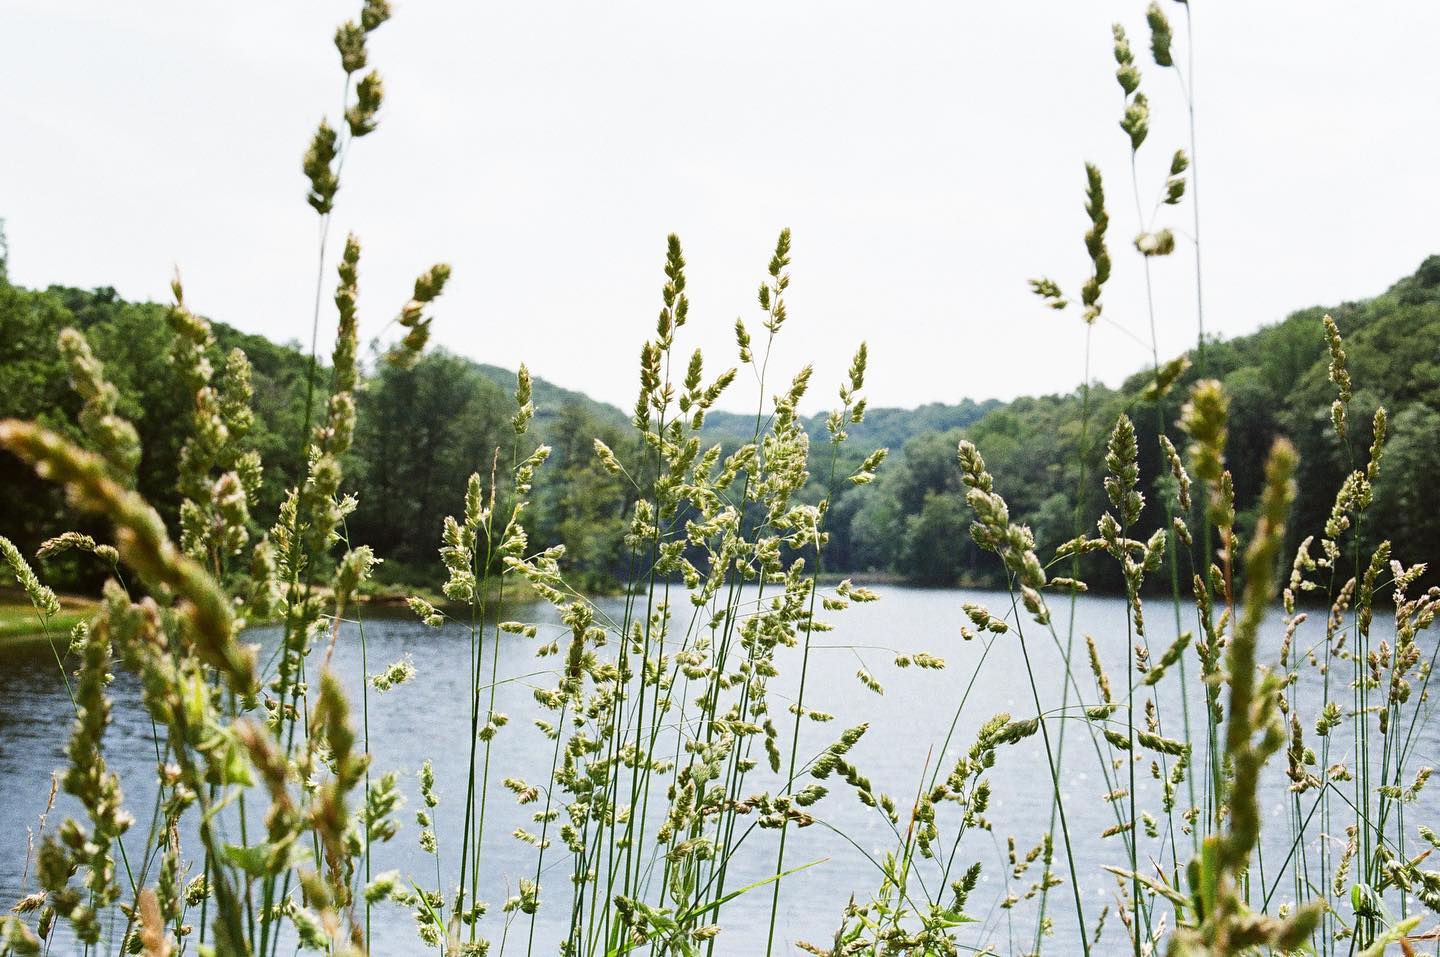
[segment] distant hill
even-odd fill
[[[1230,397],[1228,457],[1243,529],[1258,492],[1264,455],[1276,434],[1289,436],[1301,453],[1300,489],[1291,526],[1297,536],[1322,527],[1344,474],[1369,453],[1371,416],[1381,404],[1389,411],[1389,442],[1363,535],[1382,527],[1403,562],[1440,552],[1440,514],[1427,492],[1440,464],[1440,257],[1434,255],[1379,296],[1329,307],[1346,340],[1354,388],[1347,449],[1333,435],[1320,307],[1307,308],[1245,337],[1211,341],[1159,405],[1141,397],[1153,374],[1143,368],[1117,388],[1092,387],[1090,426],[1082,433],[1081,390],[1005,402],[962,399],[907,409],[876,407],[854,428],[837,464],[827,569],[884,573],[915,581],[996,583],[994,562],[978,553],[967,532],[970,517],[955,464],[955,443],[963,436],[977,442],[1013,515],[1031,525],[1043,555],[1076,533],[1076,493],[1083,490],[1082,531],[1104,511],[1103,438],[1123,411],[1132,417],[1139,433],[1141,475],[1148,501],[1139,532],[1164,523],[1158,429],[1183,446],[1175,421],[1190,384],[1201,375],[1222,379]],[[514,372],[435,349],[411,370],[376,364],[359,395],[359,428],[346,468],[361,501],[349,530],[387,555],[381,574],[419,580],[433,572],[438,516],[457,510],[469,472],[489,473],[512,448]],[[173,524],[179,511],[173,469],[189,427],[189,400],[167,358],[170,338],[163,305],[125,302],[111,289],[23,289],[0,278],[0,415],[36,418],[77,437],[80,402],[71,389],[54,341],[66,324],[84,330],[119,391],[119,412],[136,423],[144,448],[138,486]],[[644,458],[629,434],[629,412],[536,377],[534,434],[555,450],[536,482],[531,540],[564,543],[591,583],[602,584],[620,562],[627,491],[593,461],[592,439],[599,435],[621,454]],[[223,365],[223,350],[240,345],[253,362],[256,421],[251,438],[266,460],[265,484],[251,513],[266,522],[300,468],[308,358],[292,344],[279,345],[216,323],[214,364]],[[0,455],[0,531],[32,550],[45,537],[73,527],[104,531],[70,512],[59,493]],[[708,416],[704,437],[732,448],[752,439],[753,416],[717,411]],[[877,446],[892,450],[878,483],[852,488],[842,479],[861,457]],[[1094,588],[1117,587],[1114,565],[1092,560],[1084,575]],[[803,420],[817,450],[829,444],[823,413]],[[817,464],[806,497],[818,498],[831,470]]]
[[[871,407],[861,424],[850,429],[850,437],[857,446],[899,449],[910,438],[926,433],[967,427],[1004,403],[994,399],[977,402],[967,398],[955,404],[930,403],[914,409]],[[542,423],[566,404],[578,405],[598,420],[622,428],[629,424],[630,413],[611,404],[598,401],[581,392],[565,388],[538,376],[533,378],[533,391],[538,417]],[[754,415],[714,410],[706,416],[704,436],[729,448],[751,441],[755,425]],[[489,364],[475,363],[476,371],[509,392],[513,392],[516,382],[516,371]],[[825,413],[803,417],[813,445],[827,440]]]
[[[629,423],[630,415],[616,406],[595,400],[583,393],[556,385],[545,378],[532,375],[532,392],[538,422],[544,423],[556,416],[561,407],[567,405],[578,405],[598,420],[623,429]],[[489,364],[473,363],[474,367],[481,375],[497,384],[509,394],[513,394],[516,387],[518,370],[512,370]]]
[[[952,431],[919,433],[894,454],[873,491],[837,505],[834,541],[847,568],[884,570],[915,581],[999,583],[995,562],[978,551],[966,532],[971,519],[954,461],[956,441],[963,435],[978,445],[1012,514],[1031,524],[1043,556],[1092,524],[1107,507],[1102,485],[1104,440],[1121,412],[1129,415],[1137,428],[1142,482],[1149,503],[1133,536],[1165,524],[1164,491],[1156,482],[1168,473],[1155,435],[1161,427],[1178,447],[1185,438],[1174,425],[1192,382],[1203,376],[1222,380],[1230,400],[1227,463],[1233,475],[1240,526],[1247,529],[1260,491],[1264,458],[1276,435],[1290,438],[1300,453],[1299,491],[1289,526],[1293,539],[1321,531],[1345,474],[1368,460],[1372,417],[1382,404],[1388,412],[1388,438],[1374,498],[1360,533],[1372,547],[1381,529],[1401,561],[1415,562],[1440,552],[1440,513],[1428,496],[1428,484],[1440,470],[1440,258],[1430,256],[1414,272],[1374,298],[1303,310],[1247,336],[1207,342],[1203,355],[1191,350],[1192,367],[1158,404],[1141,396],[1154,372],[1139,370],[1117,390],[1096,386],[1090,393],[1090,427],[1082,445],[1081,392],[1017,400],[993,406],[973,424]],[[1326,378],[1329,360],[1321,320],[1328,311],[1343,335],[1355,394],[1349,406],[1348,447],[1337,440],[1329,418],[1335,388]],[[1119,588],[1116,563],[1091,559],[1084,575],[1092,587]],[[1085,495],[1077,528],[1075,505],[1077,489]],[[1192,572],[1188,565],[1180,570],[1182,583]]]
[[[850,440],[858,447],[898,449],[915,436],[927,433],[968,427],[1003,403],[993,399],[980,402],[966,398],[957,404],[930,403],[915,409],[884,407],[869,407],[862,423],[849,429]],[[754,416],[725,412],[713,412],[706,417],[705,435],[730,446],[750,441],[754,433]],[[828,441],[825,413],[803,417],[813,447]]]

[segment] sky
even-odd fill
[[[413,277],[434,261],[451,262],[455,278],[434,311],[435,343],[470,358],[534,373],[625,407],[634,400],[638,346],[654,331],[667,233],[683,239],[692,312],[679,346],[704,346],[712,372],[734,363],[733,320],[760,325],[755,292],[781,227],[794,230],[788,319],[771,364],[786,376],[807,361],[816,365],[814,409],[829,405],[858,342],[869,342],[871,404],[891,406],[1067,391],[1083,379],[1085,330],[1076,308],[1053,313],[1028,293],[1027,278],[1049,275],[1074,295],[1086,274],[1083,162],[1096,161],[1106,178],[1115,274],[1105,296],[1107,319],[1093,328],[1092,377],[1113,384],[1152,361],[1144,266],[1130,243],[1162,188],[1172,150],[1189,144],[1180,78],[1152,64],[1140,0],[858,3],[852,0],[482,3],[453,0],[394,0],[394,17],[372,37],[370,61],[386,78],[380,129],[348,153],[330,239],[362,238],[361,335],[378,334],[407,298]],[[0,216],[6,220],[12,282],[115,287],[126,298],[164,300],[177,266],[192,309],[278,341],[309,339],[316,278],[317,220],[305,202],[300,158],[319,119],[338,121],[342,76],[330,38],[357,0],[251,0],[240,5],[174,0],[0,0]],[[1439,4],[1388,0],[1195,4],[1193,69],[1206,329],[1240,335],[1303,307],[1375,295],[1440,248]],[[1152,266],[1155,335],[1161,360],[1192,345],[1197,327],[1191,196],[1153,221],[1178,231],[1178,252]],[[1110,22],[1129,28],[1154,118],[1132,176],[1111,52]],[[1184,5],[1162,0],[1185,62]],[[721,406],[753,408],[753,397],[739,390]]]

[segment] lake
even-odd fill
[[[937,760],[948,765],[973,742],[977,726],[999,711],[1032,718],[1035,710],[1019,640],[1013,632],[986,642],[962,640],[963,601],[980,601],[999,615],[1010,611],[1005,593],[877,587],[882,600],[824,616],[837,628],[817,637],[805,704],[837,714],[836,722],[803,728],[801,754],[816,754],[846,726],[870,721],[870,731],[850,754],[863,773],[906,808]],[[369,672],[409,655],[419,675],[388,693],[370,692],[370,736],[376,771],[399,770],[408,800],[399,837],[376,851],[376,871],[394,868],[433,885],[435,862],[416,846],[417,769],[427,757],[434,761],[440,800],[438,823],[443,866],[460,830],[466,765],[468,640],[459,625],[433,631],[407,618],[385,616],[364,623]],[[46,803],[51,772],[62,766],[72,710],[49,649],[42,647],[11,654],[0,665],[0,897],[7,902],[21,894],[27,833]],[[1036,916],[1033,900],[1005,910],[1000,905],[1007,892],[1022,895],[1039,875],[1038,863],[1019,880],[1012,879],[1006,839],[1013,834],[1022,856],[1049,826],[1052,788],[1039,735],[1000,749],[992,772],[991,833],[972,829],[961,848],[963,862],[983,861],[983,877],[966,910],[976,919],[963,940],[993,943],[999,953],[1024,952],[1029,946]],[[878,814],[833,780],[830,795],[812,809],[826,824],[790,831],[787,865],[824,861],[784,880],[778,933],[788,945],[795,940],[829,941],[852,893],[862,901],[879,885],[878,873],[863,851],[878,857],[894,847],[894,835]],[[519,808],[497,782],[507,774],[542,782],[548,778],[550,746],[528,720],[539,713],[531,689],[552,684],[545,671],[556,659],[535,659],[536,640],[506,635],[502,641],[497,708],[512,719],[497,738],[485,863],[492,915],[486,924],[499,952],[499,905],[534,868],[533,850],[508,836],[535,808]],[[1125,862],[1121,839],[1100,837],[1116,820],[1093,740],[1079,721],[1055,721],[1051,736],[1066,727],[1062,787],[1087,920],[1092,926],[1104,906],[1112,908],[1097,954],[1130,952],[1113,906],[1117,880],[1102,867]],[[127,805],[138,820],[131,841],[141,841],[153,799],[153,746],[134,677],[121,672],[113,684],[114,722],[106,740],[107,759],[126,784]],[[1089,704],[1096,700],[1082,635],[1092,634],[1122,699],[1127,638],[1125,602],[1116,598],[1082,596],[1076,604],[1075,681]],[[1256,874],[1279,902],[1295,898],[1286,816],[1295,813],[1281,754],[1271,761],[1262,791],[1263,810],[1272,825]],[[763,954],[771,895],[768,886],[726,905],[717,954]],[[536,953],[551,953],[567,919],[569,858],[553,851],[547,859],[562,864],[542,882]],[[1027,621],[1023,624],[1042,703],[1057,709],[1064,673],[1052,636]],[[432,953],[416,941],[408,912],[390,904],[376,909],[375,954],[399,955]],[[756,831],[738,854],[735,888],[772,871],[776,832]],[[1077,954],[1069,884],[1050,892],[1056,934],[1046,951]],[[358,631],[345,626],[333,662],[354,696],[361,671]],[[1170,603],[1152,600],[1147,606],[1155,657],[1175,636]],[[1165,734],[1180,737],[1179,682],[1169,677],[1159,705]],[[541,623],[541,641],[564,630],[548,606],[522,606],[506,616]],[[1417,727],[1416,764],[1436,764],[1437,729],[1427,713]],[[1159,786],[1149,778],[1149,752],[1136,768],[1138,804],[1159,814]],[[894,655],[924,650],[947,659],[944,671],[894,668]],[[1193,651],[1186,651],[1188,706],[1198,721],[1201,694]],[[1406,820],[1436,822],[1435,789],[1406,810]],[[1324,611],[1301,627],[1295,644],[1302,650],[1323,639]],[[1319,677],[1308,666],[1300,672],[1301,701],[1318,701]],[[1262,660],[1272,659],[1281,629],[1278,610],[1267,625]],[[854,675],[863,665],[885,685],[883,697],[863,688]],[[950,751],[938,751],[961,701],[967,694]],[[507,952],[523,954],[528,925],[512,929]],[[1063,642],[1069,599],[1057,597],[1053,608]],[[780,701],[794,693],[788,672],[771,685]],[[1374,638],[1390,637],[1393,625],[1377,608]],[[1323,830],[1316,814],[1304,850],[1312,855]],[[273,648],[276,631],[255,629],[248,637]],[[1317,707],[1301,704],[1309,744]],[[954,805],[942,806],[942,837],[955,818]],[[1175,834],[1181,859],[1188,858],[1189,836]],[[1057,830],[1055,870],[1067,871]],[[62,799],[50,823],[75,808]],[[187,857],[197,859],[198,841],[186,844]],[[1428,660],[1434,639],[1421,635]],[[1343,839],[1344,820],[1329,825]],[[1334,676],[1348,681],[1348,662]],[[1299,798],[1308,811],[1314,791]]]

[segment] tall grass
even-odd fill
[[[442,794],[428,761],[416,781],[418,843],[434,864],[415,874],[393,867],[404,784],[369,747],[371,695],[423,677],[407,658],[371,671],[358,598],[380,557],[348,537],[342,461],[355,429],[361,243],[351,235],[338,255],[337,334],[326,387],[314,360],[308,385],[304,468],[264,535],[250,510],[262,464],[247,442],[252,393],[246,356],[232,351],[217,373],[211,331],[174,283],[174,361],[193,400],[191,431],[176,478],[183,500],[178,542],[134,488],[139,442],[81,333],[66,329],[59,343],[84,406],[84,448],[32,422],[0,422],[0,445],[67,490],[74,507],[110,520],[113,545],[68,532],[40,548],[89,552],[111,572],[100,613],[62,649],[50,627],[60,605],[8,539],[0,548],[50,641],[76,713],[61,784],[86,814],[43,831],[26,870],[38,885],[0,923],[0,954],[51,953],[62,921],[85,953],[362,954],[406,911],[421,942],[446,954],[715,954],[742,895],[766,913],[766,953],[945,955],[997,951],[1003,938],[970,910],[992,857],[990,768],[1027,739],[1044,751],[1049,815],[1004,841],[1001,910],[1023,917],[1029,953],[1380,953],[1440,905],[1440,873],[1422,868],[1440,838],[1413,810],[1430,774],[1418,751],[1434,658],[1420,644],[1440,605],[1440,588],[1410,597],[1426,568],[1402,563],[1364,522],[1387,438],[1383,408],[1364,437],[1351,435],[1351,377],[1338,327],[1327,320],[1315,343],[1329,351],[1335,437],[1353,464],[1324,529],[1300,541],[1283,578],[1297,455],[1283,438],[1272,444],[1259,501],[1237,505],[1228,468],[1226,387],[1159,358],[1154,307],[1148,312],[1153,383],[1131,412],[1152,415],[1166,475],[1141,475],[1140,434],[1127,413],[1107,429],[1103,515],[1083,514],[1091,458],[1090,349],[1093,329],[1112,275],[1103,175],[1087,163],[1082,397],[1073,539],[1044,558],[971,442],[956,449],[977,543],[1001,561],[1010,587],[1004,605],[959,607],[962,668],[929,651],[893,652],[892,667],[928,669],[957,704],[935,741],[909,779],[872,782],[852,752],[870,727],[844,719],[847,695],[884,692],[885,672],[861,660],[854,689],[817,688],[810,669],[841,612],[878,596],[860,585],[823,579],[830,502],[844,485],[870,483],[886,457],[877,449],[846,470],[848,432],[866,417],[864,343],[837,391],[825,449],[813,449],[798,411],[812,389],[809,366],[784,377],[771,368],[772,345],[787,326],[792,236],[781,231],[757,287],[755,318],[735,323],[735,365],[719,369],[682,345],[690,308],[681,241],[668,237],[655,333],[640,347],[634,453],[594,444],[598,462],[625,483],[627,589],[617,606],[594,601],[567,581],[564,548],[531,542],[525,527],[531,485],[550,453],[534,436],[530,372],[517,375],[512,441],[469,477],[462,514],[435,520],[446,602],[410,601],[424,625],[466,635],[465,740],[434,743],[466,758],[462,794]],[[383,0],[371,0],[335,37],[345,75],[345,137],[322,123],[302,163],[319,228],[321,284],[345,149],[376,127],[382,84],[366,67],[366,37],[390,16]],[[874,867],[874,886],[854,889],[825,943],[784,940],[781,920],[790,876],[824,864],[796,850],[799,832],[831,829]],[[1150,108],[1124,29],[1112,31],[1136,207],[1138,279],[1150,297],[1150,259],[1174,253],[1178,239],[1154,217],[1186,197],[1186,153],[1168,159],[1154,215],[1139,201]],[[143,836],[105,759],[114,662],[138,674],[154,747],[157,795]],[[1103,560],[1122,568],[1127,611],[1124,681],[1112,677],[1087,633],[1088,679],[1074,660],[1085,572]],[[996,645],[1014,642],[1025,668],[1026,712],[975,715],[970,700]],[[448,266],[423,272],[395,322],[406,331],[383,361],[410,362],[423,348]],[[754,433],[739,449],[705,444],[705,416],[740,383],[754,383]],[[836,801],[858,801],[893,844],[877,850],[834,824]],[[545,756],[543,780],[511,774],[495,741],[517,734]],[[361,647],[358,716],[331,663],[351,625]],[[504,617],[521,585],[555,608],[561,629]],[[497,688],[523,677],[535,687],[530,723],[497,711]],[[1260,793],[1282,751],[1289,796],[1284,817],[1263,817]],[[1174,69],[1174,39],[1163,11],[1147,10],[1154,63]],[[1116,876],[1115,897],[1096,911],[1079,883],[1099,860]],[[538,662],[522,677],[501,671],[502,646],[530,642]],[[1113,822],[1097,835],[1073,826],[1075,801],[1099,802]],[[243,640],[247,624],[274,621],[281,637],[267,660]],[[517,875],[500,864],[496,841],[520,841],[534,862]],[[497,801],[525,807],[529,825],[497,834]],[[1394,639],[1375,635],[1376,600],[1394,602]],[[1178,423],[1166,423],[1161,401],[1175,388],[1189,389]],[[1169,578],[1169,614],[1151,614],[1154,575]],[[1069,305],[1058,282],[1031,282],[1052,308]],[[1194,156],[1194,75],[1181,83]],[[1060,695],[1042,682],[1042,658],[1060,664]],[[435,808],[462,801],[459,828],[445,828]],[[1329,606],[1322,633],[1300,608],[1309,600]],[[536,933],[542,907],[561,930],[558,944]],[[1265,627],[1278,614],[1284,637],[1274,646]],[[1083,764],[1103,786],[1074,785]]]

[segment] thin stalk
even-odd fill
[[[1048,729],[1041,703],[1021,620],[1021,614],[1015,596],[1012,579],[1009,590],[1016,631],[1025,665],[1026,673],[1037,715],[1038,723],[1045,749],[1053,790],[1056,795],[1060,794],[1059,768],[1055,760]],[[1089,936],[1079,889],[1079,872],[1076,867],[1062,798],[1057,798],[1056,802],[1070,878],[1080,940],[1085,957],[1090,955]]]
[[[804,700],[813,630],[809,625],[813,623],[823,561],[822,537],[823,533],[823,518],[817,518],[817,526],[814,530],[815,540],[815,566],[812,573],[798,691],[797,689],[795,720],[792,725],[789,766],[785,788],[787,793],[794,784],[799,733],[804,714]],[[770,957],[773,952],[781,882],[776,879],[772,895],[766,955]],[[782,823],[775,872],[783,874],[788,824],[788,816]],[[826,502],[833,498],[839,445],[837,440],[832,446],[827,497]],[[848,403],[843,415],[849,416]]]
[[[1078,473],[1073,516],[1073,535],[1078,538],[1084,533],[1085,525],[1083,514],[1088,464],[1088,433],[1090,413],[1090,366],[1093,324],[1086,322],[1082,386],[1081,425],[1078,453]],[[1063,658],[1064,673],[1070,675],[1078,598],[1078,591],[1072,587]],[[1033,948],[1034,953],[1040,954],[1049,892],[1048,882],[1044,882],[1040,893],[1035,940]],[[1059,796],[1058,791],[1052,793],[1048,831],[1053,833],[1058,810]],[[1081,556],[1078,548],[1071,557],[1071,577],[1078,581],[1081,577]],[[1062,721],[1057,738],[1057,761],[1063,765],[1064,744],[1066,725]],[[1060,708],[1062,715],[1068,707],[1070,683],[1062,680],[1062,699]]]

